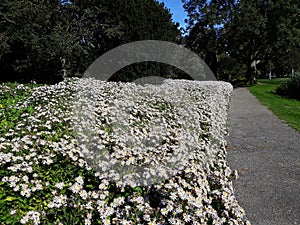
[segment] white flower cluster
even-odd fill
[[[132,83],[108,83],[87,79],[79,83],[76,90],[78,101],[74,102],[73,109],[75,113],[73,124],[77,127],[77,138],[85,157],[91,166],[100,172],[102,178],[108,178],[117,182],[121,185],[128,185],[132,186],[147,185],[171,177],[184,167],[188,160],[195,160],[204,164],[214,157],[224,139],[223,134],[226,121],[226,108],[232,87],[227,83],[176,81],[168,80],[161,86],[149,85],[145,87],[139,86]]]
[[[36,225],[40,224],[40,213],[38,212],[33,211],[29,211],[26,215],[21,218],[20,223],[23,224],[28,224],[29,221],[32,220],[34,225]]]
[[[19,86],[20,91],[31,91],[30,96],[10,107],[19,110],[29,107],[33,107],[33,112],[24,113],[19,121],[5,134],[0,134],[0,160],[1,180],[5,188],[10,189],[31,200],[31,208],[38,196],[45,196],[48,191],[52,197],[46,200],[46,206],[36,203],[35,211],[25,212],[18,208],[10,209],[14,216],[22,212],[21,224],[31,224],[30,219],[37,225],[54,211],[66,207],[68,211],[78,209],[84,213],[80,218],[85,225],[100,222],[106,224],[249,224],[245,217],[245,212],[239,205],[234,195],[231,179],[232,172],[226,162],[225,137],[228,105],[232,89],[230,84],[222,82],[202,82],[178,80],[167,80],[160,86],[148,85],[144,87],[129,83],[112,83],[86,79],[74,81],[68,80],[52,86],[44,86],[29,90]],[[0,90],[7,92],[9,88],[3,86]],[[57,225],[65,222],[56,220]],[[56,177],[50,178],[49,173]],[[74,168],[70,172],[67,168]]]

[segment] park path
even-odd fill
[[[300,224],[300,133],[289,127],[286,123],[279,119],[270,111],[259,103],[257,99],[245,88],[238,88],[234,90],[230,105],[229,116],[229,141],[227,161],[231,169],[235,169],[239,172],[240,176],[233,184],[235,189],[235,195],[240,204],[245,210],[248,218],[252,225],[289,225]]]

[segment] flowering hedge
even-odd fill
[[[14,87],[0,86],[0,123],[0,222],[6,224],[188,224],[249,224],[242,209],[235,198],[231,180],[235,176],[226,163],[226,126],[228,105],[232,89],[230,84],[222,82],[206,82],[166,80],[161,86],[148,85],[144,87],[129,83],[114,83],[86,79],[68,80],[55,85],[35,87],[20,85]]]

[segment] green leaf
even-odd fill
[[[28,107],[28,111],[31,115],[34,111],[34,110],[32,106],[30,106]]]
[[[3,201],[9,201],[7,202],[13,201],[17,199],[16,197],[9,196]]]
[[[5,119],[1,121],[1,125],[4,126],[8,126],[9,124],[7,120]]]

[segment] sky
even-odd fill
[[[160,2],[164,2],[166,7],[170,9],[170,11],[173,15],[172,18],[174,22],[179,22],[181,27],[185,27],[184,19],[188,18],[187,17],[187,15],[183,8],[183,5],[182,0],[157,0]]]

